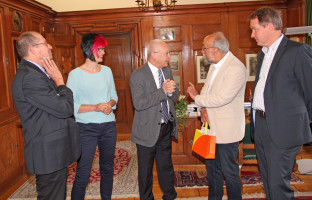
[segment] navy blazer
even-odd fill
[[[46,76],[37,66],[30,62],[22,59],[19,68],[14,78],[12,88],[13,99],[23,127],[23,135],[25,144],[24,151],[26,166],[28,172],[32,174],[46,174],[54,172],[64,168],[76,161],[79,157],[81,152],[79,130],[73,118],[73,95],[71,90],[64,85],[56,87],[55,83]]]
[[[305,44],[290,40],[284,36],[277,50],[271,65],[266,82],[264,92],[264,100],[267,124],[272,141],[280,148],[286,148],[304,144],[312,141],[310,125],[312,114],[312,51],[311,47]],[[254,92],[258,80],[264,56],[264,52],[260,51],[257,56],[258,64],[254,88]],[[251,111],[251,137],[254,138],[254,131],[253,116]]]

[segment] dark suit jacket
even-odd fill
[[[19,69],[13,81],[12,91],[13,95],[13,99],[23,127],[23,134],[25,145],[24,152],[27,171],[32,174],[46,174],[54,172],[68,166],[79,158],[81,152],[79,132],[73,117],[73,95],[71,90],[64,85],[56,87],[55,83],[51,80],[35,65],[25,60],[21,60]]]
[[[312,141],[311,131],[309,125],[311,120],[312,114],[312,50],[310,46],[290,40],[284,36],[277,50],[271,65],[265,85],[264,96],[264,100],[267,124],[272,141],[279,147],[284,148],[292,147]],[[258,62],[258,66],[255,80],[254,89],[258,81],[262,63],[264,58],[264,53],[260,51],[257,58]],[[251,127],[251,137],[254,138],[254,125],[252,123]],[[253,121],[253,116],[251,113],[251,124]]]
[[[131,75],[130,80],[130,84],[133,104],[135,109],[134,119],[133,122],[131,140],[135,143],[145,146],[150,147],[155,145],[159,135],[161,124],[160,126],[161,118],[161,100],[168,100],[169,104],[169,108],[171,116],[171,121],[173,121],[173,125],[172,136],[178,139],[178,133],[176,115],[174,107],[174,101],[178,100],[179,94],[178,88],[171,96],[167,96],[162,88],[158,89],[151,71],[147,63],[141,67],[134,71]],[[169,79],[173,80],[172,70],[166,67],[162,69],[165,79]]]

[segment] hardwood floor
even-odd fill
[[[208,188],[176,188],[176,190],[178,194],[178,198],[186,198],[199,197],[208,196]],[[294,192],[312,192],[312,175],[300,175],[297,171],[296,175],[305,183],[301,184],[296,184],[290,186],[296,191]],[[312,145],[305,145],[300,151],[297,157],[297,159],[302,159],[307,158],[312,159]],[[157,176],[156,171],[154,166],[154,178],[153,191],[155,199],[161,199],[162,195],[162,193],[157,180]],[[251,186],[243,187],[243,194],[260,193],[264,193],[264,190],[262,185],[258,185],[260,186]],[[190,170],[205,170],[205,165],[200,165],[202,166],[176,166],[174,167],[175,171]],[[243,170],[247,170],[245,171],[253,170],[257,170],[257,167],[253,166],[247,166],[242,169]],[[117,200],[139,200],[139,198],[124,198],[122,199],[114,199]],[[225,193],[226,195],[226,191],[225,189]]]

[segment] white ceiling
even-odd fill
[[[123,8],[136,7],[137,3],[133,0],[35,0],[52,8],[54,11],[59,12],[73,11],[90,10],[102,9]],[[238,2],[247,1],[245,0],[177,0],[176,6],[177,5],[202,4],[215,3],[234,2]],[[250,1],[260,1],[258,0],[247,0]]]

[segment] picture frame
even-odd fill
[[[180,75],[173,75],[173,79],[176,83],[176,87],[180,92],[181,90],[180,77]]]
[[[179,54],[171,53],[170,55],[170,59],[168,65],[169,68],[171,68],[171,70],[175,71],[179,71],[180,61],[180,56]]]
[[[207,62],[204,58],[205,57],[201,55],[197,55],[196,58],[196,63],[197,79],[197,83],[205,83],[206,78],[211,64]]]
[[[257,54],[247,54],[245,55],[246,61],[246,65],[248,77],[248,81],[255,81],[255,77],[257,66]]]
[[[175,28],[160,28],[160,39],[164,41],[175,41],[176,39],[176,37]]]
[[[17,50],[17,39],[19,38],[13,38],[13,46],[14,56],[15,72],[16,73],[19,68],[19,63],[20,65],[21,58],[18,53]]]

